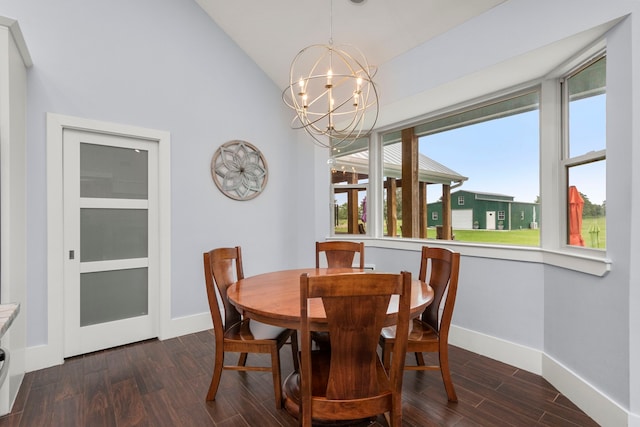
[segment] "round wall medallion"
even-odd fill
[[[239,140],[235,140],[222,144],[214,154],[211,163],[211,171],[213,180],[221,192],[232,199],[241,201],[253,199],[259,195],[266,186],[268,175],[268,170],[266,162],[261,152],[253,145],[248,142]]]

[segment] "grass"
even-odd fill
[[[492,243],[508,245],[529,246],[540,246],[540,230],[526,229],[509,231],[509,230],[454,230],[455,240],[468,242],[483,243]],[[435,230],[433,230],[433,235],[435,239]],[[429,233],[428,229],[428,237],[430,237]]]
[[[488,243],[505,245],[526,246],[540,246],[540,230],[527,229],[511,230],[480,230],[454,229],[455,240],[464,242],[483,243]],[[604,217],[597,218],[584,218],[582,226],[582,235],[585,243],[585,247],[602,249],[606,249],[606,222]],[[335,229],[335,234],[346,234],[347,228],[346,220],[339,224]],[[427,231],[427,239],[436,239],[436,228],[429,228]],[[401,236],[400,223],[398,226],[398,236]]]
[[[585,247],[604,249],[606,248],[606,217],[598,217],[596,218],[583,218],[581,234],[585,243]]]

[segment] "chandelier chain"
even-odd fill
[[[330,21],[329,30],[329,45],[333,45],[333,0],[330,0],[330,18],[329,23]]]
[[[296,112],[290,126],[295,129],[304,129],[318,145],[332,149],[332,155],[336,154],[360,138],[367,137],[375,126],[379,112],[377,88],[372,80],[377,68],[370,66],[361,51],[352,45],[333,46],[333,0],[330,0],[329,43],[324,45],[319,44],[308,46],[300,51],[293,60],[290,68],[289,85],[283,92],[282,96],[284,103]]]

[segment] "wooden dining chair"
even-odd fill
[[[279,349],[290,339],[291,343],[295,369],[298,370],[298,348],[297,331],[252,322],[244,318],[230,302],[227,297],[227,289],[232,283],[244,278],[242,262],[241,247],[219,248],[204,253],[204,272],[209,305],[214,327],[215,343],[215,351],[214,370],[206,400],[215,400],[223,369],[242,371],[272,371],[275,396],[275,402],[278,409],[282,407],[282,388]],[[259,366],[248,366],[246,362],[248,353],[258,353],[269,354],[271,358],[271,365],[267,367]],[[233,352],[240,353],[237,365],[224,365],[224,357],[226,352]],[[218,301],[222,302],[224,313],[224,323]]]
[[[323,421],[352,420],[367,419],[384,413],[390,426],[400,426],[402,419],[401,398],[404,358],[394,358],[388,371],[384,367],[377,353],[378,338],[387,316],[388,305],[392,295],[399,295],[399,307],[397,317],[397,330],[404,332],[394,341],[393,350],[398,354],[404,354],[407,341],[411,292],[411,273],[405,272],[399,274],[377,273],[350,273],[310,277],[304,273],[300,279],[301,308],[300,425],[307,427],[312,426],[312,420]],[[331,352],[312,350],[308,305],[311,298],[321,298],[325,310],[331,343]]]
[[[407,347],[407,353],[415,353],[416,365],[405,365],[405,370],[440,370],[449,402],[457,402],[457,397],[451,377],[448,358],[448,336],[455,303],[458,281],[460,254],[445,248],[432,248],[424,246],[422,249],[419,279],[428,283],[434,289],[434,297],[433,301],[422,314],[419,319],[412,319]],[[383,363],[388,367],[398,332],[392,326],[383,329],[379,342],[382,349]],[[426,365],[422,352],[438,352],[439,365]],[[444,297],[444,301],[442,315],[438,314]],[[428,271],[430,277],[426,279]]]
[[[316,242],[316,268],[320,268],[321,253],[325,253],[327,268],[349,268],[353,266],[355,255],[358,254],[359,260],[359,268],[364,269],[364,242],[340,241],[326,241],[322,242]],[[329,351],[330,347],[329,337],[327,332],[322,332],[314,331],[312,334],[312,338],[319,348]]]
[[[364,269],[364,242],[338,241],[326,241],[324,242],[316,242],[316,268],[320,268],[320,255],[323,251],[325,254],[328,268],[352,267],[355,258],[355,254],[359,254],[359,268]]]

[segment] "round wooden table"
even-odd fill
[[[268,324],[293,329],[299,329],[300,321],[300,275],[307,273],[311,276],[346,273],[377,274],[373,271],[348,268],[307,268],[270,272],[242,279],[230,286],[227,291],[228,298],[244,316]],[[414,278],[412,282],[411,309],[411,317],[417,317],[430,304],[434,297],[433,289],[428,285]],[[312,320],[311,329],[317,331],[327,330],[326,316],[320,299],[314,299],[310,301],[309,312]],[[387,320],[388,325],[396,324],[397,314],[398,297],[394,296],[390,301]]]
[[[310,268],[279,271],[262,274],[240,280],[228,288],[227,294],[228,298],[244,316],[257,321],[281,327],[293,329],[300,329],[300,275],[307,273],[312,276],[358,272],[364,274],[376,274],[376,272],[349,268]],[[434,295],[433,289],[423,282],[413,279],[412,283],[411,304],[411,317],[417,317],[432,302]],[[294,372],[286,378],[283,389],[285,409],[294,416],[298,417],[300,397],[298,373]],[[321,299],[311,299],[309,303],[309,312],[311,319],[311,329],[315,331],[327,331],[327,321]],[[389,304],[386,326],[393,325],[397,322],[397,316],[398,296],[393,296]]]

